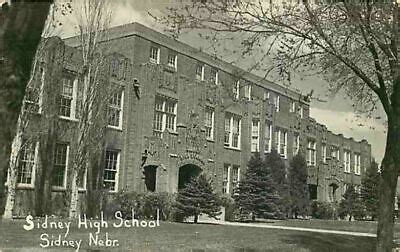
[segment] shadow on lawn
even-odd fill
[[[300,248],[306,249],[311,252],[321,252],[325,251],[330,252],[338,251],[353,252],[365,252],[374,251],[376,240],[375,238],[367,237],[361,237],[341,235],[324,234],[318,233],[308,232],[303,233],[299,234],[298,233],[289,235],[282,239],[283,243],[291,244],[295,244]]]

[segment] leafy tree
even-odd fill
[[[176,213],[183,218],[187,217],[194,216],[194,223],[198,223],[198,216],[201,214],[206,214],[212,218],[218,219],[217,217],[221,212],[221,201],[217,195],[213,190],[212,186],[209,179],[204,174],[200,174],[197,178],[192,178],[190,182],[182,189],[178,193],[174,207],[176,209]]]
[[[349,217],[349,221],[351,221],[352,217],[360,215],[361,210],[362,211],[363,207],[362,203],[360,199],[360,195],[356,192],[354,187],[353,185],[349,185],[346,190],[342,200],[339,205],[339,207],[338,212],[340,217],[343,218],[348,215]]]
[[[378,165],[374,160],[368,168],[366,174],[362,179],[361,190],[361,198],[364,205],[366,209],[366,214],[370,216],[374,220],[378,214],[379,198],[379,178]]]
[[[261,1],[245,0],[237,1],[221,0],[188,1],[171,8],[166,16],[158,19],[177,35],[184,29],[206,29],[214,31],[215,36],[206,36],[217,44],[222,41],[215,37],[219,34],[226,36],[229,31],[233,35],[241,33],[236,38],[242,39],[240,46],[233,50],[240,50],[245,55],[260,59],[253,69],[262,70],[267,77],[273,67],[290,84],[294,72],[306,72],[323,77],[329,84],[330,89],[335,92],[342,90],[354,101],[354,107],[363,112],[371,112],[379,106],[383,108],[387,118],[387,142],[381,170],[379,215],[377,233],[377,251],[391,251],[393,243],[393,218],[394,202],[400,165],[400,140],[400,62],[398,58],[400,35],[399,1],[312,1],[304,0],[299,4],[284,3],[277,1]],[[278,64],[263,64],[263,60],[273,58]]]
[[[290,164],[288,176],[288,180],[290,200],[290,206],[291,214],[295,216],[296,219],[298,215],[308,215],[310,206],[309,192],[308,188],[307,179],[307,166],[305,158],[299,154],[294,156]]]
[[[280,198],[278,202],[279,207],[282,213],[287,216],[289,212],[290,197],[289,192],[287,174],[287,170],[284,162],[280,155],[276,150],[272,150],[271,153],[266,154],[265,159],[265,163],[268,168],[271,172],[272,178],[275,184],[275,188]]]
[[[263,217],[281,217],[281,212],[279,206],[280,198],[276,190],[276,184],[272,176],[270,169],[258,154],[253,155],[248,163],[248,167],[244,174],[243,178],[239,183],[239,185],[234,194],[234,199],[242,217],[249,215]]]

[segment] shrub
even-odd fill
[[[313,218],[320,219],[335,219],[336,217],[336,212],[334,204],[326,202],[314,201],[312,201],[311,206],[311,214]]]
[[[222,206],[225,207],[225,221],[235,221],[237,217],[238,213],[238,210],[234,200],[228,195],[228,197],[225,193],[224,195],[220,196]]]
[[[156,192],[154,193],[148,193],[143,195],[143,199],[142,212],[144,218],[152,219],[156,218],[157,210],[158,208],[159,212],[159,216],[161,220],[166,220],[170,219],[172,203],[173,201],[173,196],[165,192]]]

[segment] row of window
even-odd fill
[[[157,64],[160,64],[160,48],[156,46],[150,46],[150,62]],[[195,79],[199,81],[205,81],[205,63],[197,63],[195,70]],[[177,70],[177,62],[178,58],[175,52],[170,51],[168,55],[167,61],[167,65],[173,69]],[[302,119],[304,113],[301,105],[294,101],[291,102],[289,113],[297,113]],[[219,71],[215,68],[211,68],[210,72],[209,81],[217,85],[219,84]],[[251,83],[246,81],[244,88],[244,97],[248,100],[252,100],[252,87]],[[239,99],[240,95],[241,81],[238,79],[233,87],[233,94],[235,99]],[[280,95],[275,95],[273,100],[273,104],[275,107],[276,113],[280,111]],[[264,96],[264,100],[270,99],[270,92],[265,90]]]
[[[17,179],[17,185],[22,186],[33,187],[34,185],[36,166],[38,159],[39,142],[28,141],[24,140],[22,146],[18,162]],[[55,147],[53,167],[52,185],[54,189],[65,189],[67,181],[67,173],[69,169],[69,161],[70,145],[67,143],[57,143]],[[118,183],[118,175],[120,155],[120,151],[116,150],[107,150],[105,158],[104,175],[104,188],[105,188],[111,191],[116,191]],[[86,171],[80,174],[81,178],[78,187],[81,190],[86,188],[86,178],[87,174]]]
[[[78,94],[78,80],[70,76],[64,76],[62,79],[62,83],[60,93],[58,114],[61,118],[74,120],[79,119],[81,110],[84,105],[81,96],[83,94]],[[108,106],[108,125],[111,127],[122,128],[123,103],[124,95],[123,89],[118,89],[113,91],[113,93],[109,99]],[[41,96],[40,91],[36,91],[34,95],[27,95],[25,99],[25,105],[27,110],[31,112],[41,113]],[[27,93],[30,94],[34,91],[31,90],[32,92]],[[43,87],[39,88],[42,89]]]

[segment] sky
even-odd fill
[[[364,115],[356,114],[353,109],[351,100],[342,93],[333,94],[328,92],[328,85],[321,77],[315,76],[296,76],[290,87],[296,89],[305,94],[314,89],[314,95],[321,99],[314,99],[311,103],[310,110],[311,116],[321,123],[326,125],[328,129],[335,133],[341,133],[347,137],[352,137],[356,140],[366,139],[371,144],[373,157],[379,162],[382,160],[386,143],[386,138],[384,122],[386,118],[383,112],[377,112],[373,118],[368,118]],[[111,26],[115,26],[134,22],[138,22],[162,32],[164,27],[154,22],[153,18],[148,14],[150,13],[157,16],[166,13],[166,8],[177,4],[179,0],[115,0],[111,2],[112,16]],[[59,18],[62,24],[58,29],[54,31],[54,35],[65,37],[73,36],[76,31],[75,26],[75,15],[70,15]],[[209,43],[198,36],[198,32],[191,31],[187,31],[179,37],[181,41],[195,47],[200,48],[204,51],[210,50]],[[229,53],[225,55],[221,53],[223,59],[229,62],[237,60],[236,65],[245,69],[250,67],[252,62],[250,59],[240,59],[233,54]],[[240,44],[232,42],[228,47],[232,47],[230,51],[235,50],[235,45]],[[272,81],[280,82],[272,77]],[[213,50],[208,53],[214,53]],[[323,100],[327,102],[317,101]]]

